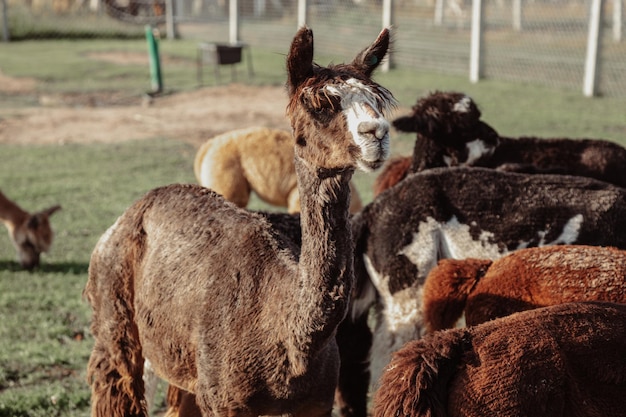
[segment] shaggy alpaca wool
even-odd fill
[[[510,417],[539,417],[602,416],[623,417],[626,413],[626,305],[620,304],[594,302],[562,304],[518,313],[469,328],[440,331],[408,343],[396,353],[383,374],[374,399],[373,417],[482,417],[487,416]]]

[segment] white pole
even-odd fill
[[[522,27],[522,0],[513,0],[513,11],[512,9],[513,15],[512,17],[513,21],[513,27],[514,31],[521,31]]]
[[[600,30],[602,19],[603,0],[592,0],[590,17],[589,22],[589,27],[584,79],[583,88],[583,94],[587,97],[591,97],[597,94],[597,89],[599,69],[599,61],[601,42]]]
[[[613,0],[613,40],[616,42],[620,42],[622,39],[622,33],[623,17],[622,19],[623,0]]]
[[[434,23],[436,26],[440,26],[443,24],[444,18],[444,4],[445,0],[436,0],[435,4]]]
[[[175,20],[174,0],[165,0],[166,16],[165,14],[166,22],[166,33],[167,39],[171,40],[176,39],[179,37]]]
[[[392,28],[394,18],[393,13],[393,0],[383,0],[382,20],[382,28]],[[391,50],[389,50],[385,59],[382,64],[381,69],[382,72],[388,72],[393,66],[393,58]]]
[[[229,0],[229,41],[231,44],[235,44],[239,42],[239,24],[238,1],[236,0]]]
[[[305,26],[307,23],[307,11],[308,9],[306,0],[298,0],[298,28]]]
[[[483,35],[483,25],[482,21],[483,15],[482,0],[472,0],[472,14],[470,56],[470,81],[473,83],[477,83],[482,77],[482,57]]]

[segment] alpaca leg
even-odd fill
[[[202,414],[196,402],[196,398],[194,394],[183,390],[173,385],[169,385],[167,395],[168,409],[164,417],[202,417]]]
[[[147,408],[149,415],[153,409],[155,404],[154,404],[156,393],[160,379],[156,374],[153,369],[149,360],[145,360],[144,365],[144,369],[143,378],[145,389],[145,396]]]
[[[92,417],[101,417],[133,416],[148,417],[144,395],[143,371],[144,361],[137,327],[134,321],[134,308],[127,300],[131,299],[124,285],[107,285],[109,279],[118,284],[128,281],[116,275],[98,273],[104,268],[109,268],[108,263],[101,264],[100,260],[92,258],[90,276],[85,292],[93,308],[91,331],[95,339],[95,344],[88,365],[87,374],[92,390]]]
[[[341,359],[338,385],[335,395],[335,404],[341,417],[367,417],[367,401],[370,377],[369,372],[369,353],[372,342],[372,334],[367,322],[369,316],[366,314],[353,320],[349,316],[339,325],[336,337]]]
[[[122,377],[116,367],[112,364],[113,360],[107,348],[96,341],[88,365],[88,378],[92,389],[91,404],[93,417],[147,417],[145,400],[143,400],[143,382],[140,375],[138,378]]]

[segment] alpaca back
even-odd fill
[[[569,302],[592,301],[602,301],[626,304],[626,251],[610,247],[579,245],[565,245],[522,249],[493,262],[484,275],[468,295],[465,312],[467,325],[474,325],[519,311]]]
[[[196,154],[194,162],[194,173],[199,184],[211,189],[241,207],[246,207],[250,192],[255,191],[260,198],[271,204],[285,207],[289,205],[290,194],[297,190],[295,171],[293,159],[293,139],[288,131],[258,127],[230,131],[210,139],[202,145]]]
[[[575,415],[596,416],[624,416],[626,398],[623,394],[626,372],[626,305],[599,302],[563,304],[519,313],[470,328],[445,330],[408,343],[396,353],[383,374],[374,402],[374,417],[417,416],[476,417],[488,415],[503,417],[525,416],[530,417],[567,417]]]
[[[194,173],[199,184],[213,190],[240,207],[246,207],[252,192],[268,204],[287,208],[290,213],[300,212],[300,201],[296,178],[294,162],[294,139],[289,131],[264,127],[253,127],[226,132],[210,139],[199,148],[194,159]],[[351,181],[350,186],[351,191],[350,212],[354,213],[362,209],[362,202],[355,186]]]
[[[122,337],[115,336],[113,340],[134,339],[130,345],[140,344],[143,357],[149,357],[158,375],[168,375],[168,380],[191,391],[193,375],[197,373],[195,359],[198,354],[194,349],[200,342],[198,335],[212,335],[212,328],[219,328],[220,338],[208,342],[214,352],[210,362],[202,366],[221,368],[223,363],[230,363],[233,370],[253,367],[251,356],[241,355],[240,347],[277,343],[275,337],[286,341],[292,334],[277,333],[279,327],[265,333],[266,340],[256,340],[260,323],[272,323],[276,314],[273,304],[266,301],[278,297],[286,301],[290,297],[279,277],[294,277],[295,271],[280,271],[298,256],[298,249],[290,237],[283,237],[269,226],[261,215],[237,209],[215,193],[201,187],[174,185],[153,190],[127,210],[100,240],[93,253],[90,264],[90,276],[85,293],[96,311],[106,311],[101,305],[123,299],[128,305],[128,325],[117,326],[120,332],[135,329]],[[251,261],[259,258],[247,255],[266,252],[277,255],[276,262],[265,265]],[[197,262],[189,264],[179,261],[189,253],[204,254],[193,257]],[[202,312],[202,320],[191,320],[183,311]],[[284,365],[281,360],[263,372],[279,372]],[[102,329],[99,322],[108,318],[100,313],[91,327]],[[274,277],[270,284],[262,277]],[[239,329],[255,329],[247,334]],[[242,383],[238,390],[246,392]],[[170,346],[181,346],[174,350]],[[288,314],[280,311],[279,316]]]

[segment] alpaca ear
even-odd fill
[[[312,30],[307,27],[302,27],[296,34],[291,45],[287,60],[287,67],[288,77],[287,84],[289,95],[292,96],[298,86],[308,78],[313,75],[313,55],[314,49],[313,34]]]
[[[61,207],[60,205],[57,205],[53,206],[41,211],[42,214],[44,214],[49,217],[57,211],[61,209]]]
[[[352,64],[369,77],[382,61],[387,53],[390,43],[390,33],[389,29],[385,28],[380,33],[374,43],[359,53],[353,61]]]
[[[406,132],[417,132],[417,126],[416,119],[412,116],[403,116],[399,117],[392,121],[392,126],[399,131]]]

